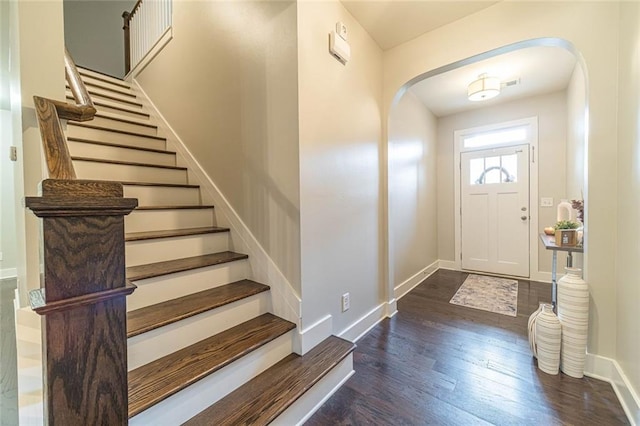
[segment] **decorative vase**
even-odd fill
[[[566,267],[566,274],[558,281],[557,300],[557,306],[558,316],[562,324],[561,369],[564,373],[572,377],[583,378],[586,358],[586,350],[588,333],[589,299],[588,285],[581,277],[581,269]]]
[[[540,304],[537,310],[532,313],[529,318],[528,323],[528,334],[529,346],[531,351],[534,358],[537,358],[537,354],[535,334],[535,326],[537,317],[541,312],[544,304]]]
[[[558,374],[560,363],[560,355],[562,327],[558,318],[553,312],[553,308],[551,304],[542,304],[542,310],[537,316],[535,320],[535,338],[538,366],[543,372],[554,375]]]

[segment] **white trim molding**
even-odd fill
[[[636,392],[630,383],[619,364],[615,360],[593,354],[587,353],[585,372],[586,376],[605,381],[610,383],[624,410],[632,426],[640,425],[640,397]]]
[[[460,270],[460,266],[458,262],[447,260],[439,260],[438,263],[438,269],[441,269],[458,271]]]
[[[298,337],[294,343],[294,351],[300,355],[303,355],[312,349],[318,344],[327,338],[332,335],[333,326],[331,314],[326,316],[317,321],[313,324],[303,329],[298,328]]]
[[[439,267],[439,261],[437,260],[431,264],[427,266],[394,288],[395,299],[398,300],[412,290],[418,285],[434,273]]]
[[[390,302],[386,302],[380,304],[356,321],[340,332],[337,336],[352,342],[356,342],[370,331],[374,327],[384,319],[394,315],[397,311],[393,310],[391,314],[388,314]],[[393,303],[395,306],[395,298]]]
[[[302,306],[301,299],[285,276],[232,206],[155,105],[134,77],[134,86],[144,97],[139,99],[147,108],[152,118],[162,134],[167,138],[167,144],[179,154],[180,159],[184,161],[188,167],[190,175],[201,185],[201,190],[209,196],[216,208],[216,216],[219,222],[230,228],[235,249],[243,252],[248,255],[254,279],[271,286],[272,313],[295,323],[300,329],[302,313]],[[294,347],[302,348],[301,342],[294,342]]]
[[[0,269],[0,279],[4,279],[15,278],[17,277],[17,269],[15,268],[9,268],[5,269]]]

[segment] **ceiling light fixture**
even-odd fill
[[[486,73],[484,73],[479,75],[478,79],[469,84],[468,89],[468,99],[471,101],[481,101],[490,99],[496,97],[500,92],[500,82],[499,78],[490,76]]]

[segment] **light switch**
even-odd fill
[[[540,202],[540,207],[553,207],[553,198],[547,197],[541,197]]]

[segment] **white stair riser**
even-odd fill
[[[133,310],[159,303],[193,293],[217,287],[247,278],[248,264],[246,260],[240,260],[219,265],[202,268],[136,281],[137,288],[132,295],[127,297],[127,304],[128,310]]]
[[[157,128],[140,125],[134,123],[124,122],[103,117],[97,116],[89,123],[94,125],[101,126],[113,129],[137,133],[147,135],[153,136],[157,136]]]
[[[130,84],[117,78],[106,75],[84,68],[78,67],[79,72],[81,76],[82,79],[89,77],[89,78],[94,77],[109,81],[112,81],[116,83],[119,83]]]
[[[267,369],[292,352],[292,333],[291,331],[214,373],[208,376],[130,419],[128,424],[132,426],[143,425],[174,425],[181,424],[254,377]]]
[[[87,87],[92,87],[92,85],[97,85],[105,87],[112,90],[120,91],[130,93],[134,93],[130,87],[122,87],[122,84],[129,85],[123,82],[118,82],[119,84],[107,82],[108,78],[103,77],[99,77],[100,79],[96,78],[86,75],[80,75],[83,81]]]
[[[264,292],[236,302],[168,325],[128,339],[128,367],[129,371],[212,336],[248,320],[269,312],[269,292]]]
[[[328,398],[339,389],[355,372],[353,368],[353,354],[350,354],[337,365],[298,399],[270,424],[274,426],[284,426],[301,425],[312,416]]]
[[[71,140],[67,142],[72,156],[121,161],[141,162],[147,164],[172,166],[176,166],[176,156],[172,153],[160,153],[127,148],[109,146],[80,142]]]
[[[66,133],[68,137],[75,137],[103,142],[107,142],[145,148],[158,149],[162,150],[166,148],[166,140],[160,139],[150,138],[114,132],[71,125],[68,125]]]
[[[135,210],[130,214],[125,217],[125,229],[127,233],[167,230],[173,230],[187,228],[191,228],[215,226],[214,212],[213,209],[175,209],[173,210]]]
[[[138,198],[138,206],[187,205],[198,205],[201,201],[199,188],[185,187],[139,186],[141,185],[124,185],[124,196],[128,198]]]
[[[121,101],[139,103],[141,102],[134,96],[131,96],[113,91],[106,89],[99,88],[94,86],[87,85],[86,87],[91,97],[103,98]]]
[[[141,121],[149,121],[149,117],[144,115],[137,114],[134,112],[142,112],[142,108],[131,105],[125,105],[119,104],[115,102],[111,103],[107,103],[107,101],[101,101],[99,105],[95,105],[97,112],[117,114],[125,118],[129,118]],[[118,107],[122,107],[126,108],[131,111],[124,110],[117,108],[113,108],[114,105]]]
[[[134,241],[127,242],[125,251],[126,255],[126,266],[133,266],[170,260],[178,258],[198,256],[205,254],[227,251],[229,248],[229,242],[228,233],[224,232],[214,233],[168,238]]]
[[[130,182],[169,183],[176,184],[187,184],[187,175],[186,170],[149,167],[130,165],[103,163],[78,160],[74,160],[73,162],[77,177],[84,179],[105,180],[112,180]]]

